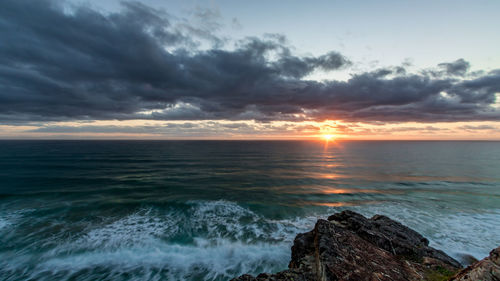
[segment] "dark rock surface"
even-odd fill
[[[238,281],[293,280],[297,281],[330,280],[445,280],[460,268],[460,263],[447,255],[443,252],[428,246],[429,242],[423,236],[399,223],[384,216],[377,215],[369,219],[349,210],[331,216],[326,220],[318,220],[313,230],[296,236],[292,250],[292,256],[289,265],[289,269],[275,274],[261,274],[256,277],[249,275],[244,275],[232,280]]]
[[[424,257],[434,258],[456,268],[460,268],[461,264],[441,251],[428,246],[430,242],[417,232],[385,216],[379,215],[375,215],[370,220],[361,215],[351,211],[343,211],[345,212],[334,214],[327,219],[347,229],[352,231],[365,240],[396,255],[400,255],[418,262],[423,260]]]
[[[460,254],[458,258],[462,265],[467,266],[468,266],[474,263],[478,262],[478,261],[474,256],[467,254],[463,254],[465,253],[461,254]]]
[[[469,266],[450,279],[450,281],[472,281],[476,280],[487,281],[500,281],[500,246],[490,252],[489,256]]]

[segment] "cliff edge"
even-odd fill
[[[256,277],[249,275],[242,275],[232,281],[277,281],[292,280],[297,281],[358,280],[391,280],[395,281],[432,280],[477,280],[483,279],[470,279],[470,275],[479,278],[480,274],[488,273],[492,270],[498,270],[500,249],[493,251],[487,261],[483,260],[468,267],[467,276],[463,275],[460,263],[443,252],[429,246],[429,241],[417,232],[385,216],[376,215],[369,219],[357,213],[350,211],[345,211],[332,215],[327,220],[319,219],[312,231],[297,235],[294,241],[289,269],[274,274],[262,273]],[[485,279],[496,281],[500,279]],[[500,276],[495,277],[494,273],[490,275],[496,278]],[[490,267],[483,270],[486,265]]]

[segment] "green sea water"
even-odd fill
[[[317,219],[345,209],[357,211],[365,215],[385,214],[417,230],[431,241],[431,245],[457,258],[466,253],[482,259],[492,248],[500,246],[500,142],[426,142],[408,141],[346,142],[284,141],[0,141],[0,280],[227,280],[244,273],[275,272],[286,268],[290,257],[290,248],[296,234],[310,230]]]

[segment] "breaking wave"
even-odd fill
[[[48,280],[96,280],[124,279],[129,280],[227,280],[245,273],[275,272],[286,268],[290,257],[290,248],[297,233],[310,230],[318,218],[327,216],[344,208],[323,208],[321,213],[289,219],[270,219],[258,214],[250,209],[228,201],[189,201],[180,208],[164,208],[148,207],[138,208],[125,215],[104,217],[69,225],[64,220],[47,222],[40,228],[41,217],[38,222],[30,212],[0,215],[0,233],[5,234],[7,230],[16,234],[17,226],[33,226],[33,233],[24,236],[12,235],[3,237],[4,248],[0,254],[0,280],[23,280],[27,279]],[[478,258],[485,256],[495,243],[500,243],[495,234],[500,232],[500,214],[498,210],[491,213],[440,215],[402,204],[373,204],[348,207],[369,216],[379,213],[385,214],[404,223],[417,230],[430,239],[432,245],[456,256],[462,253],[472,254]],[[49,230],[52,235],[43,235]]]

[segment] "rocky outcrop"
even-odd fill
[[[500,281],[500,246],[490,252],[489,257],[488,257],[469,266],[450,279],[450,281],[472,281],[476,280],[487,281]]]
[[[442,251],[429,247],[429,241],[417,232],[385,216],[379,215],[375,215],[370,220],[361,215],[351,211],[343,211],[345,212],[334,214],[327,219],[345,229],[352,231],[357,235],[367,241],[397,256],[402,256],[409,260],[420,262],[427,258],[435,259],[453,267],[460,268],[461,264],[457,261],[446,254]]]
[[[369,219],[352,211],[345,211],[331,216],[326,220],[318,220],[313,230],[309,232],[297,235],[294,242],[289,269],[275,274],[261,274],[256,277],[245,275],[232,279],[236,281],[268,281],[292,280],[296,281],[329,280],[391,280],[395,281],[404,280],[445,280],[461,268],[460,263],[442,252],[429,246],[429,241],[418,233],[393,220],[383,216],[377,215]]]

